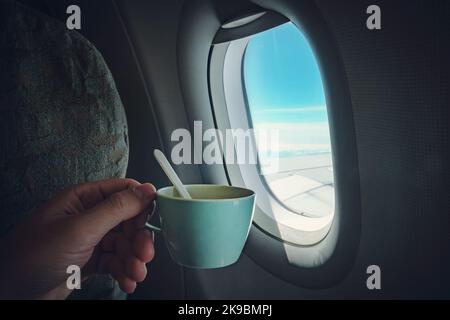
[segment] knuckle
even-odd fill
[[[110,204],[112,207],[113,208],[117,210],[123,210],[125,207],[125,200],[123,194],[119,193],[115,193],[108,197],[108,200]]]

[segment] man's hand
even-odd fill
[[[77,265],[82,269],[82,278],[97,273],[109,273],[118,281],[122,290],[128,293],[135,291],[136,283],[144,280],[147,272],[145,264],[152,260],[154,253],[152,233],[144,229],[149,213],[154,209],[155,189],[152,184],[142,184],[132,179],[113,179],[103,181],[88,183],[73,187],[60,193],[26,219],[4,238],[0,240],[0,297],[7,298],[66,298],[70,292],[66,287],[68,265]]]

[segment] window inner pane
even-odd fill
[[[262,176],[273,195],[286,206],[296,213],[312,216],[321,216],[332,214],[334,209],[333,171],[329,128],[323,84],[317,62],[306,38],[293,23],[289,22],[274,28],[255,35],[249,41],[245,54],[243,68],[246,96],[254,129],[278,129],[279,143],[275,146],[257,143],[260,162],[269,160],[273,157],[278,157],[278,169],[274,172],[266,173],[262,170]]]

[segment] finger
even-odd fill
[[[154,255],[154,249],[153,236],[151,232],[145,229],[140,229],[137,233],[133,242],[132,247],[134,255],[140,260],[145,263],[149,262],[153,259]]]
[[[123,223],[123,230],[128,239],[132,240],[138,230],[143,228],[148,219],[148,213],[146,213],[150,210],[146,210],[135,217]]]
[[[133,280],[137,282],[142,282],[145,278],[147,274],[147,269],[144,262],[133,256],[129,256],[125,261],[125,270],[128,277]]]
[[[129,257],[133,255],[131,243],[130,242],[125,235],[126,234],[121,233],[116,239],[116,244],[115,251],[117,256],[123,261],[124,261]]]
[[[116,179],[112,179],[90,182],[73,187],[73,192],[83,205],[85,210],[90,209],[98,203],[104,200],[109,196],[114,193],[122,191],[140,185],[140,183],[135,180],[131,179],[122,179],[118,178]]]
[[[122,234],[116,238],[116,256],[124,263],[126,274],[128,277],[135,281],[140,282],[144,280],[147,273],[146,267],[144,262],[134,255],[131,247],[132,247],[130,242],[127,237],[123,234]]]
[[[144,227],[149,218],[149,214],[148,211],[150,210],[146,210],[146,211],[137,216],[138,217],[133,218],[133,223],[135,228],[140,229]]]
[[[135,235],[138,230],[131,221],[130,222],[124,223],[124,233],[127,238],[131,240],[133,239]]]
[[[136,282],[128,277],[126,274],[125,268],[123,263],[117,256],[113,256],[109,261],[108,265],[107,266],[108,273],[110,273],[112,277],[118,281],[120,287],[123,291],[127,293],[133,293],[136,287]]]
[[[112,193],[135,187],[140,184],[140,183],[132,179],[110,179],[101,181],[84,183],[64,190],[58,193],[42,207],[42,210],[48,214],[61,214],[62,211],[65,214],[73,214],[80,213],[92,207],[103,200]]]
[[[122,291],[123,291],[128,294],[132,294],[135,290],[137,286],[137,282],[129,278],[124,274],[123,274],[116,278],[116,280],[117,280]]]
[[[155,198],[156,194],[154,186],[150,184],[143,184],[136,187],[111,194],[108,198],[84,213],[76,217],[78,222],[78,227],[82,229],[81,231],[91,235],[95,235],[101,238],[109,231],[122,222],[134,217],[149,207],[152,202]]]
[[[153,254],[150,252],[149,256],[142,258],[148,258],[145,262],[141,260],[136,256],[131,248],[132,246],[128,239],[125,235],[120,235],[122,236],[117,237],[116,244],[116,256],[124,262],[125,266],[126,275],[131,279],[137,282],[142,282],[145,278],[147,273],[147,269],[144,263],[151,260]],[[142,250],[151,251],[153,250],[152,242],[146,236],[144,241],[137,239],[141,242],[144,242],[144,244],[141,243]],[[146,243],[150,243],[151,249],[145,248]],[[141,253],[141,257],[143,256]]]

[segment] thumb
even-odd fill
[[[134,217],[148,208],[156,196],[156,192],[155,188],[152,184],[147,183],[135,186],[128,189],[112,194],[106,199],[79,216],[82,229],[89,234],[94,234],[102,237],[109,231],[121,223]]]

